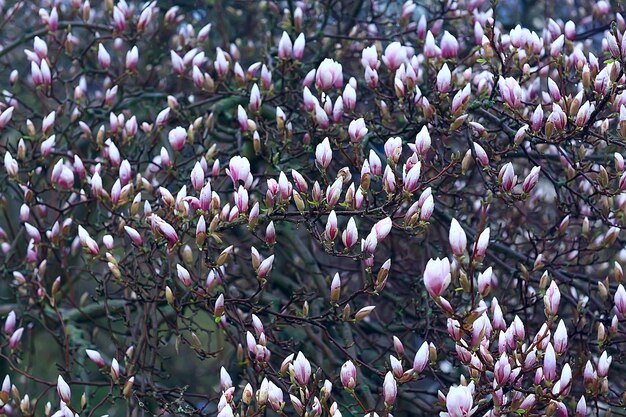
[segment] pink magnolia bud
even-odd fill
[[[570,20],[565,23],[565,25],[564,30],[566,38],[571,41],[575,39],[576,33],[576,26],[574,22]]]
[[[475,250],[475,256],[477,256],[481,257],[485,255],[489,242],[490,232],[490,228],[486,228],[481,233],[476,243]]]
[[[196,162],[190,176],[192,185],[195,190],[198,191],[202,190],[205,184],[204,183],[205,173],[200,163]]]
[[[392,372],[387,372],[384,379],[383,386],[383,397],[384,401],[387,406],[391,406],[395,402],[397,394],[397,385],[396,381]]]
[[[408,172],[406,170],[406,164],[403,168],[403,184],[404,190],[412,193],[418,190],[418,184],[421,172],[421,162],[417,161],[419,162],[410,168]]]
[[[250,174],[250,164],[248,158],[237,155],[232,157],[229,163],[229,169],[226,170],[232,181],[234,186],[238,186],[238,181],[242,181],[245,183],[247,179]]]
[[[623,285],[619,284],[614,296],[614,302],[618,317],[622,318],[626,317],[626,291]]]
[[[404,347],[400,339],[394,335],[392,338],[394,347],[394,349],[398,355],[399,356],[401,357],[404,356]]]
[[[19,172],[19,168],[17,160],[13,158],[10,152],[6,151],[4,158],[4,163],[5,171],[6,169],[8,175],[13,177],[17,176],[18,172]]]
[[[181,151],[184,146],[188,136],[185,128],[178,126],[170,131],[168,135],[169,142],[172,147],[173,151]]]
[[[116,31],[120,32],[124,31],[124,30],[126,26],[125,15],[118,5],[113,8],[113,19]]]
[[[558,287],[555,281],[553,280],[548,288],[544,297],[544,306],[545,312],[547,316],[554,316],[558,314],[558,310],[560,302],[561,295]]]
[[[0,128],[2,128],[6,127],[11,120],[14,109],[13,105],[4,110],[0,115]]]
[[[329,166],[332,159],[332,151],[328,137],[326,137],[321,143],[317,145],[315,153],[316,161],[317,165],[322,169],[326,169]]]
[[[119,178],[121,182],[122,185],[126,185],[130,180],[132,176],[132,170],[130,164],[128,160],[123,160],[120,165],[118,170]]]
[[[282,170],[279,175],[278,188],[279,193],[281,201],[288,201],[292,193],[292,184],[288,181],[287,177]]]
[[[424,40],[424,39],[426,35],[427,27],[427,22],[426,17],[423,13],[418,21],[417,28],[417,35],[420,40]]]
[[[99,65],[104,69],[108,69],[111,63],[111,58],[108,52],[102,44],[98,44],[98,53],[97,57]]]
[[[276,233],[273,221],[272,222],[271,220],[266,229],[265,236],[265,240],[266,244],[271,245],[275,244],[276,238]]]
[[[553,387],[552,392],[555,395],[567,395],[571,388],[571,384],[572,374],[570,365],[567,362],[563,367],[560,378]]]
[[[342,119],[344,111],[343,100],[342,96],[339,96],[336,100],[334,106],[332,110],[332,118],[334,122],[339,123]]]
[[[457,342],[460,341],[463,336],[461,332],[461,325],[458,321],[451,318],[448,318],[447,323],[446,321],[446,326],[448,330],[448,333],[453,340]],[[427,356],[424,360],[428,360]],[[428,355],[427,351],[425,354]],[[428,349],[428,346],[425,348]]]
[[[507,382],[511,373],[511,367],[508,356],[504,352],[498,360],[494,366],[494,374],[495,380],[498,385],[502,385]]]
[[[548,78],[548,88],[553,101],[557,102],[560,101],[561,97],[560,89],[556,83],[552,78]]]
[[[418,350],[414,358],[413,365],[413,370],[418,374],[422,372],[425,368],[428,363],[429,359],[429,347],[428,342],[424,341]]]
[[[523,183],[522,188],[525,193],[530,193],[530,192],[536,185],[538,181],[539,175],[541,168],[538,166],[536,166],[531,169],[531,171],[525,179]]]
[[[369,158],[369,166],[372,174],[377,175],[381,175],[382,173],[382,164],[381,160],[376,152],[372,149],[370,149]]]
[[[450,264],[447,258],[442,259],[436,258],[438,259],[430,259],[427,263],[423,276],[425,286],[428,292],[433,298],[440,297],[445,291],[449,285],[451,280],[450,269]]]
[[[297,171],[292,169],[291,173],[294,181],[294,183],[296,190],[300,193],[306,193],[308,189],[308,184],[304,177]]]
[[[57,392],[60,398],[64,403],[69,404],[71,401],[71,390],[69,386],[62,377],[63,376],[58,375],[57,386]]]
[[[415,151],[421,155],[425,155],[431,147],[431,138],[428,129],[426,125],[424,125],[416,136],[415,145]]]
[[[240,213],[245,213],[248,211],[249,197],[248,191],[244,187],[240,185],[238,189],[234,194],[236,207]]]
[[[578,402],[576,407],[575,414],[576,417],[586,417],[587,415],[587,407],[585,397],[583,394]]]
[[[453,98],[452,103],[451,110],[453,114],[456,114],[460,109],[464,108],[470,97],[471,93],[471,84],[467,83],[463,89],[458,91]]]
[[[469,417],[475,412],[475,408],[472,408],[473,404],[474,383],[473,381],[467,386],[457,386],[451,387],[446,397],[446,407],[449,417]]]
[[[586,363],[583,373],[583,377],[585,385],[594,384],[598,377],[595,370],[594,369],[592,363],[588,360]]]
[[[351,248],[358,240],[358,230],[354,218],[351,217],[348,222],[346,229],[342,235],[342,241],[346,248]]]
[[[538,131],[540,130],[543,123],[543,119],[544,115],[541,105],[538,105],[533,113],[531,117],[531,127],[534,131]]]
[[[46,117],[45,116],[42,122],[42,132],[45,134],[51,133],[50,132],[54,125],[56,117],[56,112],[52,111],[54,112],[49,113]],[[12,111],[11,107],[11,112],[9,112],[9,120],[10,118],[10,114]],[[4,111],[6,112],[10,109],[8,109]],[[2,116],[0,116],[1,120]]]
[[[248,130],[248,117],[246,112],[242,105],[238,105],[237,114],[237,118],[240,128],[244,132]]]
[[[407,59],[407,52],[405,47],[399,42],[393,42],[386,47],[384,55],[382,57],[383,61],[390,71],[396,71]],[[377,69],[371,66],[369,66],[373,69]]]
[[[523,103],[521,102],[522,96],[522,91],[517,80],[511,77],[505,78],[500,77],[498,84],[499,89],[502,99],[512,108],[517,108]]]
[[[441,93],[446,93],[450,91],[451,87],[451,73],[447,64],[448,63],[444,63],[444,64],[440,70],[437,75],[436,86],[437,84],[437,90]]]
[[[432,195],[428,195],[424,201],[420,209],[420,220],[424,221],[428,221],[430,218],[434,210],[434,199]]]
[[[209,211],[209,210],[211,206],[211,197],[212,193],[211,186],[211,182],[207,182],[202,188],[200,191],[200,208],[205,211]]]
[[[330,293],[330,298],[333,303],[337,303],[339,299],[341,290],[341,281],[340,277],[338,273],[336,273],[333,278],[331,282]]]
[[[168,107],[158,113],[157,117],[155,121],[156,125],[160,127],[164,127],[168,122],[171,109]]]
[[[451,34],[447,31],[445,31],[441,41],[441,56],[444,58],[456,58],[457,54],[458,54],[459,44],[456,38]]]
[[[585,102],[579,109],[576,116],[575,121],[576,126],[581,127],[585,125],[589,119],[591,115],[591,113],[595,110],[595,106],[588,101]]]
[[[361,142],[368,132],[368,128],[366,127],[365,122],[363,118],[359,118],[359,119],[351,121],[348,130],[349,136],[352,142],[357,143]]]
[[[354,389],[356,385],[356,369],[352,361],[347,361],[342,365],[340,373],[340,378],[343,386],[347,389]]]
[[[14,331],[16,326],[16,315],[14,311],[13,310],[8,313],[8,314],[4,324],[4,330],[6,334],[13,334]]]
[[[188,270],[179,264],[176,265],[177,273],[177,277],[182,284],[187,287],[191,286],[193,282],[192,279]]]
[[[262,101],[260,91],[258,86],[255,82],[251,88],[250,97],[249,107],[252,112],[254,112],[258,111],[261,105]],[[246,123],[247,125],[247,120]]]
[[[484,272],[479,273],[477,280],[478,288],[479,293],[484,296],[489,292],[491,288],[492,278],[492,267],[488,267]]]
[[[332,210],[329,214],[326,225],[325,232],[326,239],[330,240],[328,241],[333,241],[336,237],[338,233],[337,218],[337,217],[334,210]]]
[[[305,35],[301,32],[298,37],[296,39],[293,45],[293,57],[298,60],[302,60],[306,43]]]
[[[139,54],[137,46],[133,46],[131,50],[127,52],[126,57],[125,63],[126,67],[129,71],[135,71],[137,68],[139,56]]]
[[[550,55],[553,57],[557,57],[562,54],[565,39],[564,35],[561,34],[555,41],[550,44]]]
[[[278,54],[281,59],[290,59],[292,55],[293,44],[288,34],[283,31],[281,38],[278,45]]]
[[[97,243],[80,224],[78,227],[78,234],[81,245],[85,248],[94,256],[99,255],[99,248]]]
[[[543,374],[545,379],[549,381],[554,381],[556,374],[556,354],[552,344],[548,343],[544,354],[543,365]]]
[[[344,90],[342,97],[343,103],[346,110],[351,111],[355,109],[356,105],[357,96],[356,95],[356,90],[349,84],[347,84]]]
[[[390,232],[393,226],[392,221],[390,217],[386,217],[375,224],[372,229],[376,236],[377,241],[380,242],[384,240]]]
[[[316,78],[315,80],[317,88],[323,91],[328,91],[331,87],[340,88],[343,86],[343,74],[342,65],[327,57],[319,66],[316,73]]]
[[[268,400],[273,410],[276,411],[280,410],[284,407],[283,394],[282,390],[272,382],[270,381],[268,385]]]
[[[216,57],[214,63],[214,67],[219,77],[223,77],[227,74],[229,67],[229,63],[223,50],[219,46],[216,50]]]
[[[179,75],[183,74],[185,71],[185,64],[183,60],[175,51],[171,50],[170,53],[170,57],[172,62],[172,66],[174,70],[175,73]]]
[[[383,187],[385,191],[389,194],[391,194],[395,192],[396,184],[396,178],[393,169],[388,165],[387,165],[384,172],[383,177]]]
[[[511,162],[509,162],[502,167],[499,173],[499,179],[501,182],[502,187],[504,191],[511,191],[517,182],[517,177],[514,172],[513,166]]]
[[[232,387],[232,380],[229,374],[225,368],[221,366],[220,373],[220,387],[223,392],[228,390],[228,389]]]
[[[369,67],[366,67],[364,75],[365,80],[368,87],[372,88],[376,88],[378,84],[379,78],[378,73],[376,70]]]
[[[141,236],[137,231],[137,230],[128,226],[124,226],[124,228],[126,232],[131,239],[137,246],[141,246],[142,244],[142,240]]]
[[[467,245],[467,238],[465,232],[460,225],[457,220],[453,218],[451,222],[449,233],[449,242],[453,251],[454,255],[458,256],[462,256],[464,252]]]
[[[121,162],[121,156],[119,150],[113,141],[110,138],[105,141],[105,151],[106,155],[113,166],[119,166]],[[53,136],[50,138],[54,138],[54,134]]]
[[[598,377],[603,378],[607,376],[608,375],[608,371],[612,361],[612,357],[607,355],[607,351],[604,351],[598,360],[597,367],[597,373]]]
[[[535,405],[536,401],[536,397],[534,394],[530,394],[523,400],[519,407],[521,410],[525,410],[525,411],[529,410]]]
[[[303,352],[299,352],[293,364],[294,368],[295,378],[298,383],[302,385],[307,385],[310,379],[311,375],[311,366],[309,362],[306,358],[302,353]]]
[[[397,162],[399,159],[402,152],[402,139],[399,137],[390,137],[385,143],[384,148],[387,159]]]
[[[219,317],[223,315],[225,311],[225,301],[224,294],[220,294],[216,300],[214,306],[214,316]]]
[[[100,353],[94,350],[86,349],[86,352],[89,358],[100,368],[102,368],[106,366],[106,364]]]
[[[440,48],[436,45],[434,37],[430,30],[426,34],[425,38],[424,49],[424,55],[428,58],[435,58],[440,56],[441,52]]]
[[[48,63],[46,60],[42,60],[40,65],[41,79],[41,83],[45,85],[51,85],[52,82],[51,73]]]
[[[315,105],[315,120],[318,126],[322,129],[327,129],[330,125],[330,121],[328,115],[324,109],[319,105]]]
[[[561,319],[553,336],[553,343],[555,350],[558,354],[562,354],[566,351],[568,342],[568,336],[566,327],[563,320]]]
[[[274,255],[272,255],[267,258],[260,263],[257,273],[258,277],[262,279],[267,277],[270,273],[273,267]]]
[[[42,39],[38,36],[35,36],[33,44],[33,48],[36,54],[40,59],[44,59],[46,58],[48,54],[48,50],[47,43]]]
[[[55,167],[59,167],[57,172],[53,171],[51,179],[53,183],[63,189],[70,189],[74,184],[74,174],[72,170],[66,165],[60,161]]]
[[[482,146],[475,142],[473,143],[474,147],[474,151],[476,155],[476,157],[478,161],[481,165],[485,166],[489,165],[489,158],[487,154]]]
[[[39,66],[35,62],[31,62],[31,76],[32,80],[35,85],[40,85],[44,83],[44,80],[42,72]]]
[[[370,47],[365,47],[362,51],[362,55],[361,62],[364,69],[371,68],[369,69],[377,70],[380,64],[378,60],[378,53],[375,45],[368,46]]]
[[[24,328],[21,327],[14,331],[9,339],[9,348],[14,350],[18,348],[23,334]]]

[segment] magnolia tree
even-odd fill
[[[626,22],[620,1],[569,0],[565,8],[550,1],[523,10],[482,0],[411,1],[248,1],[166,2],[45,0],[1,2],[1,173],[0,371],[6,374],[0,390],[0,414],[8,416],[395,416],[437,414],[452,417],[625,415],[626,294],[622,265],[625,261],[626,172],[624,162],[626,131]]]

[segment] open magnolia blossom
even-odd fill
[[[294,416],[309,417],[437,415],[455,417],[622,415],[626,402],[626,292],[624,282],[626,207],[626,21],[622,2],[603,0],[504,2],[479,0],[413,1],[296,0],[180,2],[121,0],[0,2],[1,17],[0,188],[0,318],[0,370],[6,373],[0,392],[0,416]]]

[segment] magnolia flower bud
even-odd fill
[[[316,161],[317,164],[320,169],[325,169],[329,166],[332,159],[332,148],[331,150],[329,139],[325,138],[321,143],[317,145],[315,153]]]
[[[451,280],[450,269],[450,264],[448,258],[440,259],[438,258],[429,260],[424,271],[423,277],[425,286],[431,297],[435,298],[441,296],[445,291],[449,285]]]
[[[397,384],[395,378],[391,372],[387,372],[383,384],[383,398],[386,406],[391,406],[395,402],[397,394]]]
[[[57,386],[57,392],[60,398],[64,403],[69,404],[71,401],[71,390],[69,386],[65,381],[62,376],[58,375]]]
[[[428,342],[424,341],[418,350],[414,358],[413,365],[413,370],[418,374],[422,372],[425,368],[428,363],[429,359],[429,347]]]
[[[467,245],[467,238],[465,232],[460,225],[457,220],[453,218],[451,222],[449,233],[449,242],[453,252],[457,256],[462,256],[464,252]]]
[[[340,373],[340,378],[343,386],[347,389],[354,389],[356,385],[356,369],[352,361],[347,361],[342,365]]]

